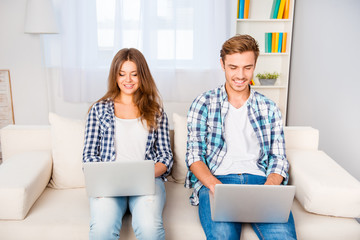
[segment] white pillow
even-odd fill
[[[287,157],[290,163],[290,178],[291,184],[296,186],[296,197],[306,211],[320,214],[341,217],[345,217],[360,218],[360,182],[352,176],[332,159],[322,151],[306,150],[287,150]]]
[[[65,118],[59,116],[53,113],[49,113],[49,119],[51,127],[52,150],[53,162],[53,167],[52,178],[49,185],[50,187],[60,189],[84,187],[85,186],[82,168],[82,157],[84,141],[84,135],[85,123],[84,121]]]
[[[174,161],[172,169],[172,176],[175,181],[179,183],[184,183],[188,169],[185,162],[186,151],[187,141],[187,118],[174,113],[173,115],[174,131]]]

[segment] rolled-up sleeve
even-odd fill
[[[188,134],[187,141],[186,164],[189,169],[194,162],[201,161],[205,162],[206,150],[206,143],[207,121],[208,111],[207,107],[205,103],[205,100],[203,96],[199,96],[198,98],[194,100],[189,110],[187,118],[187,126]]]
[[[155,137],[156,136],[155,142],[156,150],[156,158],[154,159],[155,163],[159,162],[164,164],[166,166],[167,170],[163,175],[163,176],[167,176],[171,171],[171,170],[173,163],[173,156],[170,145],[169,129],[168,124],[168,120],[167,116],[165,112],[162,112],[162,114],[160,118],[158,118],[158,128],[154,131],[156,131]]]
[[[85,127],[84,145],[83,152],[83,162],[96,162],[100,161],[100,122],[98,118],[97,110],[96,109],[96,105],[94,105],[91,109],[88,115]]]
[[[271,139],[269,155],[269,167],[267,171],[267,175],[272,173],[276,173],[284,177],[283,184],[288,184],[289,176],[288,172],[289,168],[289,163],[286,157],[285,146],[285,140],[284,136],[283,125],[280,111],[278,110],[274,113],[274,118],[272,122],[271,133]]]

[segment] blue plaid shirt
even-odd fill
[[[92,107],[87,118],[85,132],[85,139],[83,153],[83,162],[115,161],[116,156],[114,143],[115,129],[115,125],[114,102],[110,99],[109,99],[95,103]],[[166,165],[167,170],[162,176],[165,181],[165,176],[169,174],[171,170],[173,162],[173,155],[170,146],[170,142],[168,124],[168,120],[165,112],[162,112],[162,116],[157,119],[158,128],[155,130],[150,130],[147,141],[145,155],[145,160],[152,160],[156,163],[159,162]]]
[[[201,95],[194,100],[189,110],[187,120],[188,135],[187,144],[186,163],[189,168],[193,162],[203,161],[209,168],[213,174],[222,162],[227,151],[227,147],[224,136],[225,130],[225,119],[229,109],[228,97],[225,88],[225,84],[215,89],[207,92]],[[276,107],[275,103],[259,93],[251,89],[250,95],[247,102],[248,114],[250,122],[259,141],[261,150],[259,159],[257,163],[259,167],[267,176],[271,173],[277,173],[284,177],[283,184],[287,184],[289,164],[286,158],[285,151],[285,145],[282,120],[280,110]],[[185,183],[185,187],[190,188],[194,188],[193,194],[190,198],[192,205],[199,205],[198,193],[202,184],[189,169]]]

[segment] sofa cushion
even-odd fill
[[[291,184],[296,185],[296,197],[302,205],[307,211],[319,214],[343,217],[360,217],[360,182],[353,177],[332,159],[322,151],[306,150],[287,150],[287,154],[290,164],[290,170]]]
[[[174,161],[172,171],[172,176],[175,181],[179,183],[184,183],[187,171],[188,170],[186,165],[185,160],[187,145],[187,121],[186,117],[174,113],[173,115],[174,131]]]
[[[1,140],[2,160],[5,161],[15,155],[26,152],[33,151],[51,151],[51,141],[50,126],[36,125],[8,125],[0,130],[1,134]]]
[[[285,139],[286,149],[301,149],[312,150],[316,150],[318,149],[319,139],[319,132],[318,130],[311,127],[299,126],[286,126],[288,127],[284,127],[284,135]]]
[[[25,218],[26,215],[34,203],[42,193],[50,180],[52,161],[50,151],[35,151],[33,152],[27,152],[18,154],[8,159],[0,165],[0,219],[20,220]]]
[[[82,156],[84,141],[84,134],[85,122],[80,120],[70,119],[59,116],[53,113],[49,113],[49,119],[51,126],[52,152],[53,158],[53,167],[52,178],[49,185],[51,187],[61,189],[83,187],[85,186],[82,168]]]

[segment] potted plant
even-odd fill
[[[271,73],[267,72],[263,72],[265,73],[259,73],[255,76],[259,79],[261,85],[274,85],[277,79],[280,75],[280,74],[276,72]]]

